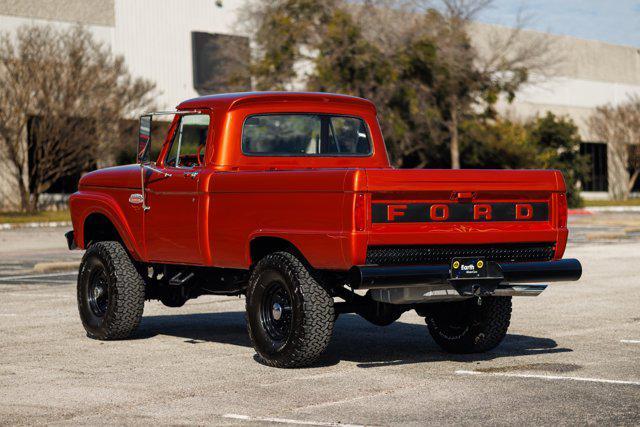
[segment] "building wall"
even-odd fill
[[[13,210],[18,207],[19,197],[15,190],[18,187],[13,172],[13,168],[10,162],[8,162],[0,153],[0,210]]]
[[[517,92],[514,102],[509,103],[502,99],[497,108],[502,114],[515,119],[526,120],[549,111],[555,114],[570,117],[577,125],[582,139],[587,142],[601,142],[589,131],[588,120],[598,106],[607,104],[616,105],[627,101],[630,96],[640,96],[640,49],[636,47],[615,45],[593,40],[585,40],[572,37],[547,34],[534,31],[521,31],[518,37],[523,44],[541,43],[548,46],[550,53],[547,59],[549,63],[544,74],[531,75],[531,82],[525,85]],[[490,55],[500,41],[513,34],[514,30],[500,26],[475,23],[470,28],[471,40],[482,55]],[[628,179],[627,159],[609,145],[607,152],[608,192],[610,197],[619,197],[624,194]],[[593,195],[601,198],[601,193]],[[588,191],[584,196],[589,197]]]
[[[50,25],[58,29],[67,29],[79,24],[75,22],[65,21],[55,21],[44,19],[19,16],[3,16],[0,9],[0,32],[7,33],[14,35],[17,29],[26,25]],[[83,24],[86,29],[91,32],[95,39],[109,46],[113,46],[115,32],[114,27],[94,24]]]
[[[20,17],[32,19],[38,19],[51,21],[74,22],[91,25],[106,26],[114,26],[115,19],[114,8],[114,0],[0,0],[0,15]]]
[[[124,56],[127,64],[134,75],[143,76],[156,82],[160,93],[157,99],[157,107],[163,109],[173,108],[182,100],[198,96],[193,84],[191,32],[196,31],[227,34],[234,34],[238,6],[242,4],[243,0],[225,0],[222,7],[218,7],[213,0],[191,0],[187,1],[173,0],[115,0],[115,29],[114,50]]]
[[[587,140],[593,140],[586,121],[596,107],[609,103],[615,105],[625,101],[632,95],[640,95],[640,48],[610,44],[598,41],[580,39],[573,37],[555,35],[526,30],[522,30],[518,36],[522,43],[545,43],[551,52],[547,57],[548,65],[545,69],[545,75],[538,74],[531,76],[531,82],[523,86],[517,93],[513,103],[502,102],[500,108],[503,113],[526,118],[547,111],[567,115],[575,121],[583,138]],[[471,40],[482,55],[489,55],[496,44],[492,41],[503,39],[513,33],[512,29],[495,25],[475,23],[470,28]]]

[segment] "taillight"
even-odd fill
[[[365,195],[361,193],[356,194],[354,213],[354,220],[356,231],[364,231],[366,226],[366,202]]]
[[[558,220],[558,228],[567,228],[568,213],[568,209],[566,195],[563,193],[559,193],[557,199],[557,206],[558,212],[557,216]]]

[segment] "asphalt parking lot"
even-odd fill
[[[256,424],[361,425],[416,424],[640,424],[640,238],[578,238],[591,232],[577,221],[567,256],[580,258],[585,269],[581,282],[553,284],[538,298],[514,298],[514,312],[509,334],[501,346],[487,354],[459,356],[443,353],[430,338],[422,318],[409,312],[393,325],[380,329],[353,315],[339,318],[331,345],[318,367],[295,370],[273,369],[257,363],[245,329],[243,299],[224,297],[202,297],[174,310],[155,302],[147,303],[141,328],[133,340],[101,343],[87,338],[79,321],[75,301],[75,272],[34,273],[30,270],[35,262],[66,257],[61,229],[0,232],[0,424],[207,424],[252,425]]]

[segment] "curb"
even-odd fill
[[[640,213],[640,206],[597,206],[593,207],[588,207],[587,210],[593,213],[614,212],[636,212]]]
[[[72,226],[72,221],[58,221],[56,222],[38,222],[16,223],[0,223],[0,230],[9,230],[25,228],[52,228],[61,227]]]
[[[587,241],[613,240],[619,241],[628,238],[627,234],[624,232],[593,232],[591,233],[585,233],[585,237]]]
[[[38,263],[34,265],[32,271],[38,273],[57,272],[71,270],[78,270],[80,263],[79,259],[78,261],[47,262]]]
[[[568,215],[591,215],[594,213],[587,209],[579,208],[581,209],[568,209]]]

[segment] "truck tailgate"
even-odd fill
[[[565,185],[559,171],[527,170],[412,170],[368,169],[362,186],[368,202],[369,210],[367,246],[370,250],[404,248],[423,250],[437,246],[434,250],[446,250],[450,247],[457,248],[464,246],[473,248],[480,246],[496,251],[510,244],[510,254],[518,244],[526,252],[547,253],[550,249],[555,259],[562,255],[566,238],[566,228],[560,224],[557,205],[564,202]]]

